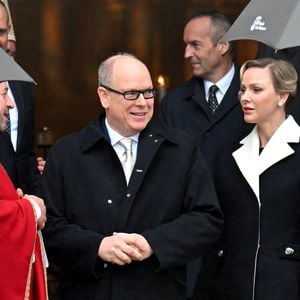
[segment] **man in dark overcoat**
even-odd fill
[[[230,43],[222,41],[223,36],[230,27],[231,23],[225,15],[221,13],[213,11],[203,11],[195,13],[187,23],[184,29],[183,36],[184,43],[186,44],[184,57],[191,65],[193,73],[193,77],[189,80],[177,88],[168,92],[161,102],[159,113],[162,120],[168,125],[177,129],[183,130],[196,140],[199,147],[210,170],[212,170],[215,157],[224,145],[233,144],[238,141],[248,133],[252,127],[246,124],[243,119],[243,114],[239,103],[238,92],[240,88],[239,71],[239,66],[233,63],[233,49]],[[210,88],[217,85],[217,90],[215,95],[217,100],[217,108],[212,112],[210,108],[209,100]]]
[[[131,55],[126,53],[113,56],[104,61],[99,68],[99,82],[98,93],[101,104],[105,111],[96,121],[79,132],[63,138],[54,145],[49,153],[43,179],[42,192],[48,208],[48,220],[44,235],[49,258],[61,271],[61,299],[78,299],[167,300],[186,300],[186,263],[219,238],[222,227],[222,216],[208,171],[196,145],[190,137],[184,133],[167,127],[152,119],[155,93],[149,71],[143,63]],[[124,140],[130,140],[131,149],[124,151]],[[128,161],[132,162],[132,171],[128,173]]]
[[[231,25],[230,21],[224,14],[213,11],[201,11],[192,16],[185,26],[183,34],[183,40],[186,45],[184,57],[191,65],[193,73],[192,78],[177,88],[168,92],[162,100],[159,111],[159,116],[167,125],[184,131],[196,140],[197,144],[203,155],[209,169],[212,173],[215,157],[225,148],[229,147],[237,142],[249,132],[252,126],[244,122],[242,110],[239,103],[238,92],[240,88],[239,67],[233,63],[233,50],[231,44],[222,40],[224,35]],[[201,265],[201,259],[199,258],[189,265],[189,287],[187,293],[188,297],[192,297],[194,287]],[[215,95],[217,102],[217,107],[212,111],[210,107],[210,91],[213,86],[218,87]]]

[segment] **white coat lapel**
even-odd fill
[[[259,173],[260,175],[267,169],[271,166],[288,156],[294,153],[294,151],[288,143],[299,143],[300,132],[300,128],[291,115],[281,124],[281,125],[276,131],[268,142],[260,156]]]
[[[256,126],[249,135],[239,143],[244,144],[232,154],[241,172],[256,195],[257,199],[259,199],[259,172],[258,174],[259,166],[259,139]]]
[[[259,177],[266,169],[288,156],[293,154],[295,152],[288,143],[299,143],[300,135],[300,128],[291,115],[281,124],[281,125],[273,135],[260,155],[259,154],[259,149],[260,145],[259,138],[257,131],[257,127],[255,127],[249,135],[240,142],[243,146],[237,150],[232,154],[240,170],[254,192],[259,202]]]

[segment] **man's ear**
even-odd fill
[[[226,54],[229,50],[230,47],[228,42],[222,41],[221,40],[218,44],[219,50],[222,55]]]
[[[107,109],[109,105],[108,96],[108,94],[105,88],[101,87],[98,87],[97,91],[99,98],[101,104],[104,109]]]

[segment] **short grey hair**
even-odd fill
[[[213,43],[215,45],[220,41],[221,41],[224,36],[231,26],[231,23],[228,17],[223,13],[216,11],[202,11],[194,13],[190,19],[190,21],[196,19],[204,17],[208,17],[211,19],[210,36]]]

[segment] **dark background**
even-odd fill
[[[104,59],[116,52],[123,51],[131,52],[146,63],[150,70],[156,86],[158,74],[163,74],[168,81],[168,88],[173,88],[188,79],[191,75],[190,68],[183,58],[184,46],[182,39],[182,32],[187,18],[195,9],[216,9],[226,13],[233,21],[249,1],[245,0],[201,0],[175,0],[169,1],[155,0],[9,0],[10,7],[17,39],[17,60],[21,65],[35,80],[37,84],[35,91],[36,111],[36,129],[37,135],[43,126],[51,127],[53,141],[62,136],[78,130],[96,117],[100,109],[99,101],[96,93],[97,85],[97,71],[99,63]],[[254,57],[256,52],[256,42],[240,42],[236,45],[237,61],[242,62],[246,59]],[[39,153],[41,148],[36,148]]]

